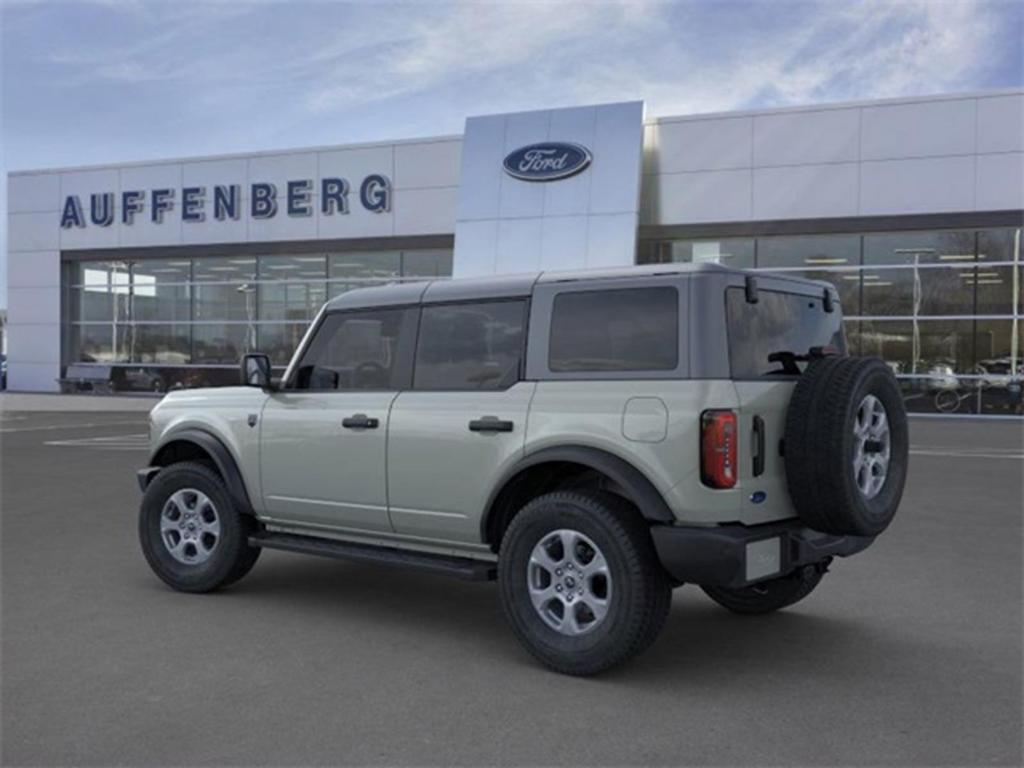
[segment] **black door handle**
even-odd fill
[[[755,415],[753,418],[753,429],[756,453],[753,458],[753,476],[759,476],[764,473],[765,463],[765,425],[763,419],[759,416]]]
[[[501,420],[493,416],[486,416],[479,419],[470,421],[468,426],[470,431],[479,432],[512,432],[514,427],[514,422],[506,420]]]
[[[379,421],[377,418],[369,417],[365,414],[361,413],[342,419],[342,427],[349,429],[376,429],[379,425]]]

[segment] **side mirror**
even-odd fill
[[[267,390],[272,389],[271,374],[271,365],[270,358],[264,353],[252,353],[243,355],[241,363],[241,383],[246,386],[252,386]]]

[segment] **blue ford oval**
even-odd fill
[[[560,142],[544,142],[530,145],[517,149],[505,157],[503,164],[505,171],[513,177],[528,181],[550,181],[570,177],[584,170],[590,163],[592,158],[589,150],[579,144]]]

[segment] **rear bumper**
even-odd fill
[[[874,537],[840,536],[818,532],[806,527],[797,519],[749,527],[736,524],[706,528],[668,525],[654,525],[651,530],[658,556],[665,570],[678,581],[705,585],[736,588],[760,581],[785,575],[800,567],[820,562],[834,556],[846,557],[864,550],[874,541]]]

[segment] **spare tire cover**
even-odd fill
[[[905,484],[908,462],[908,425],[900,386],[888,365],[878,358],[850,357],[826,357],[812,361],[798,381],[786,414],[784,458],[787,484],[791,499],[801,519],[811,528],[828,533],[867,536],[878,535],[890,524],[897,510]]]

